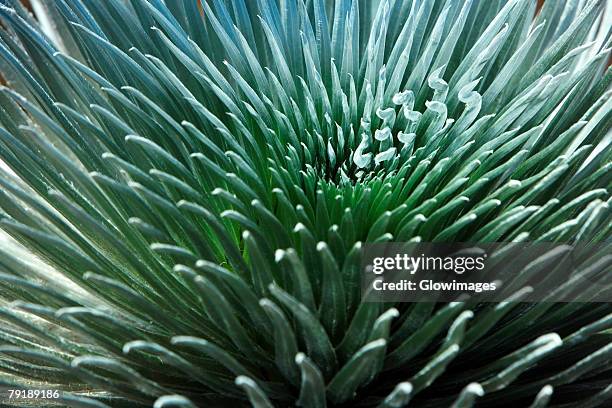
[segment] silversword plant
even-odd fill
[[[0,258],[0,389],[62,389],[56,403],[78,407],[362,407],[404,407],[588,407],[609,406],[612,395],[612,307],[605,303],[522,303],[520,291],[503,303],[368,303],[360,301],[360,248],[364,242],[493,242],[497,241],[602,242],[610,237],[610,118],[610,5],[602,0],[546,0],[540,10],[532,0],[36,0],[33,16],[15,0],[0,0],[0,68],[7,85],[0,89],[0,226],[26,249],[3,245]]]

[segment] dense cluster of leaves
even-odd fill
[[[0,390],[20,386],[65,389],[60,403],[79,407],[132,406],[285,406],[469,407],[530,406],[597,407],[612,397],[612,306],[603,303],[521,304],[521,292],[499,305],[470,302],[397,304],[359,302],[359,259],[362,242],[411,241],[603,241],[610,235],[610,119],[609,21],[602,0],[547,1],[536,16],[536,0],[205,0],[62,0],[33,2],[45,15],[37,21],[14,0],[0,0],[0,68],[9,85],[0,90],[0,157],[9,168],[0,175],[0,226],[45,263],[32,263],[14,248],[0,251]]]

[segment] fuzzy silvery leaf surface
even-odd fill
[[[605,407],[612,397],[612,305],[605,303],[521,303],[521,292],[501,303],[361,303],[359,260],[365,242],[602,242],[610,239],[611,134],[610,4],[603,0],[546,0],[541,8],[533,0],[37,0],[32,15],[16,0],[0,0],[0,69],[6,85],[0,89],[0,227],[21,246],[0,246],[0,391],[22,388],[63,390],[56,404],[78,407],[380,407]]]

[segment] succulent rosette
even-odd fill
[[[610,4],[601,0],[549,0],[538,10],[536,0],[203,0],[32,0],[33,15],[16,0],[0,0],[0,69],[6,85],[0,89],[0,226],[13,241],[0,247],[0,390],[29,388],[62,390],[53,403],[77,407],[383,407],[604,407],[612,397],[612,308],[609,303],[520,303],[520,293],[502,303],[455,302],[387,303],[362,302],[360,290],[360,253],[365,242],[605,242],[610,237],[610,140]]]

